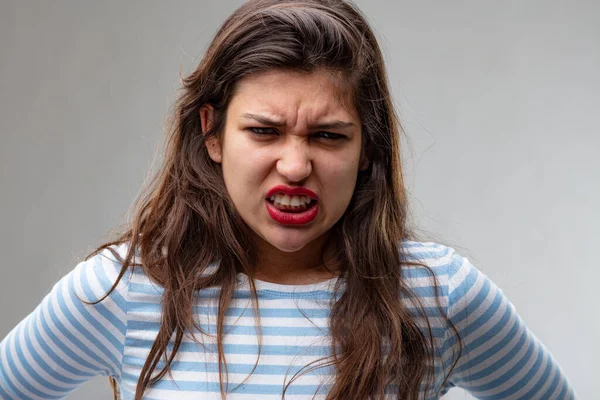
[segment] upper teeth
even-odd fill
[[[290,196],[286,194],[277,194],[270,197],[270,200],[274,202],[274,203],[278,203],[285,206],[302,206],[310,204],[312,200],[309,196]]]

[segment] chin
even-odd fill
[[[291,253],[298,251],[304,248],[309,242],[308,240],[290,240],[287,237],[284,241],[280,239],[270,240],[267,238],[267,242],[282,252]]]
[[[316,238],[311,235],[307,235],[307,232],[294,232],[286,229],[282,231],[278,230],[261,235],[266,242],[277,249],[283,252],[290,253],[301,250]]]

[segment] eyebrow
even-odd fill
[[[310,125],[307,127],[311,130],[322,129],[341,129],[355,126],[355,123],[337,120],[329,122]],[[256,121],[262,124],[271,126],[276,127],[285,127],[286,123],[283,121],[274,120],[267,117],[255,114],[245,113],[241,116],[246,119],[251,119]]]

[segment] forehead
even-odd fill
[[[295,124],[299,120],[316,120],[324,118],[341,118],[358,120],[358,115],[351,99],[351,90],[345,85],[341,74],[323,69],[308,73],[298,71],[276,70],[252,74],[240,80],[237,84],[229,106],[229,111],[235,115],[251,112],[261,113],[285,119],[289,123]]]

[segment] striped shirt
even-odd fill
[[[154,283],[138,267],[125,275],[111,295],[98,304],[88,305],[80,300],[94,301],[103,296],[115,281],[122,265],[106,250],[82,263],[57,283],[36,309],[13,329],[0,344],[0,398],[5,399],[61,399],[96,375],[112,376],[119,382],[122,399],[132,399],[140,373],[159,328],[163,289]],[[435,348],[434,366],[436,386],[427,399],[435,399],[457,385],[480,399],[575,399],[574,391],[551,355],[527,328],[501,290],[467,260],[449,247],[433,243],[405,241],[400,244],[404,259],[422,262],[431,268],[439,284],[439,310],[429,272],[423,267],[403,266],[403,277],[424,306],[431,325]],[[281,400],[282,389],[295,373],[308,364],[331,354],[328,324],[336,279],[309,285],[283,285],[256,280],[262,332],[262,345],[257,365],[258,339],[247,276],[240,274],[232,303],[226,314],[224,347],[228,370],[228,399]],[[202,346],[186,334],[172,367],[172,378],[168,375],[145,392],[144,399],[220,399],[217,351],[215,340],[218,288],[200,291],[194,313],[209,335],[196,334]],[[286,399],[324,398],[333,376],[331,367],[321,367],[303,374],[288,387]],[[440,317],[442,312],[448,316],[459,332],[463,346],[459,360],[445,384],[441,386],[456,355],[456,335]],[[424,320],[416,320],[428,338]],[[122,244],[116,250],[124,256],[127,248]]]

